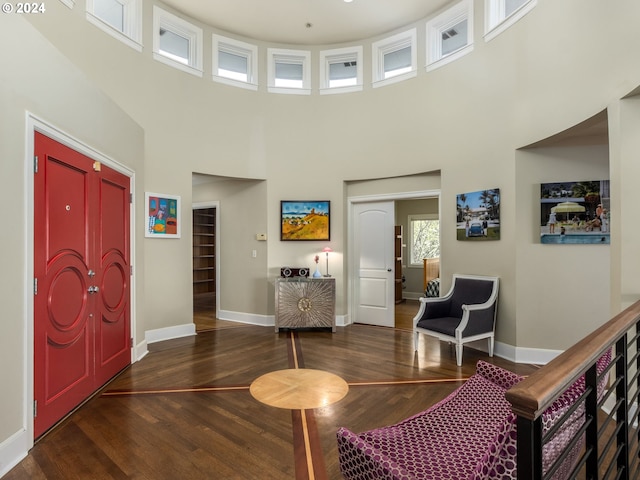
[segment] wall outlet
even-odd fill
[[[260,233],[256,234],[256,240],[261,241],[266,241],[267,239],[267,235],[264,233]]]

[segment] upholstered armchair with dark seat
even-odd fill
[[[463,347],[465,343],[487,338],[489,343],[489,356],[493,356],[495,323],[497,311],[497,300],[500,280],[496,277],[454,274],[450,291],[444,297],[436,298],[420,297],[420,310],[413,320],[414,342],[415,349],[417,352],[420,332],[455,344],[456,352],[456,362],[458,366],[462,366]]]

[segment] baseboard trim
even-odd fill
[[[222,320],[231,321],[240,323],[264,326],[269,326],[273,327],[275,324],[275,315],[265,315],[231,311],[223,310],[218,310],[218,318]]]
[[[410,300],[417,300],[420,298],[425,296],[424,292],[408,292],[404,291],[402,295],[403,299]]]
[[[193,323],[186,324],[145,331],[145,340],[146,344],[150,344],[166,340],[196,335],[195,324]]]
[[[338,326],[342,326],[342,327],[350,325],[351,323],[349,315],[336,315],[336,325]]]
[[[31,439],[29,439],[27,430],[21,428],[21,430],[13,434],[0,444],[0,478],[2,477],[23,460],[28,454],[29,449],[33,446]]]
[[[134,351],[135,359],[134,361],[138,361],[145,357],[147,355],[148,351],[148,344],[146,339],[141,342],[137,344]]]
[[[495,342],[494,351],[495,355],[500,357],[517,363],[543,365],[549,362],[563,352],[560,350],[555,350],[515,347],[511,345],[499,342]]]

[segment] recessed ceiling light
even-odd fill
[[[350,3],[354,0],[344,0],[345,3]]]

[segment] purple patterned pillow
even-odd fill
[[[491,381],[497,385],[507,390],[524,379],[524,377],[494,365],[481,360],[477,361],[477,368],[476,373]]]

